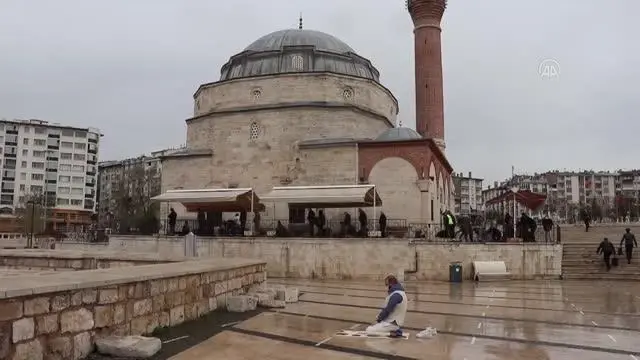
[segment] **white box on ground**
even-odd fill
[[[381,237],[381,231],[369,231],[368,233],[368,237],[374,238],[379,237]]]
[[[287,303],[293,303],[298,302],[299,295],[299,291],[298,288],[286,288],[282,289],[277,289],[277,293],[276,298],[278,300],[283,300]]]
[[[227,310],[230,312],[243,312],[255,310],[257,305],[257,299],[252,296],[241,295],[239,296],[229,296],[226,301],[227,303]]]

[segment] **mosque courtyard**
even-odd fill
[[[410,301],[405,328],[411,335],[409,339],[376,339],[336,336],[337,331],[345,329],[362,330],[374,320],[386,294],[382,282],[282,280],[272,279],[269,283],[298,287],[301,293],[300,301],[277,311],[266,311],[239,315],[220,313],[182,326],[160,335],[164,343],[161,358],[178,360],[205,359],[283,359],[366,359],[503,360],[566,359],[596,360],[613,359],[640,359],[640,344],[637,340],[640,333],[640,284],[631,282],[516,281],[454,284],[444,283],[409,282],[405,284]],[[438,328],[438,335],[428,339],[418,339],[414,335],[428,326]]]

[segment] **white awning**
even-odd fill
[[[235,188],[231,189],[204,189],[182,190],[169,190],[162,194],[154,197],[150,200],[160,202],[169,202],[182,203],[190,212],[195,209],[223,211],[230,211],[251,210],[252,205],[256,211],[262,207],[259,203],[259,199],[253,192],[252,188]]]
[[[262,202],[283,202],[288,203],[290,207],[331,208],[366,207],[381,206],[382,202],[373,185],[337,185],[333,186],[304,186],[274,187],[271,192],[261,197]]]

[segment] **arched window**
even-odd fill
[[[250,126],[250,138],[251,140],[255,140],[258,139],[258,138],[260,131],[258,124],[256,122],[252,122]]]
[[[303,71],[304,69],[304,60],[302,56],[298,55],[294,55],[292,58],[292,68],[297,71]]]

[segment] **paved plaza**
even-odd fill
[[[299,303],[287,305],[286,310],[262,312],[243,321],[215,325],[220,328],[213,337],[188,345],[193,346],[170,357],[175,360],[208,359],[322,359],[362,359],[503,360],[566,359],[596,360],[613,359],[640,359],[640,312],[640,284],[631,282],[596,283],[588,282],[513,281],[475,284],[468,282],[456,286],[445,283],[407,283],[406,288],[411,301],[405,326],[412,335],[409,340],[369,339],[333,336],[340,329],[362,329],[376,317],[386,292],[381,282],[365,282],[343,281],[319,282],[300,280],[269,280],[269,284],[285,284],[298,287],[302,293]],[[432,339],[418,339],[413,335],[428,326],[436,327],[440,333]]]

